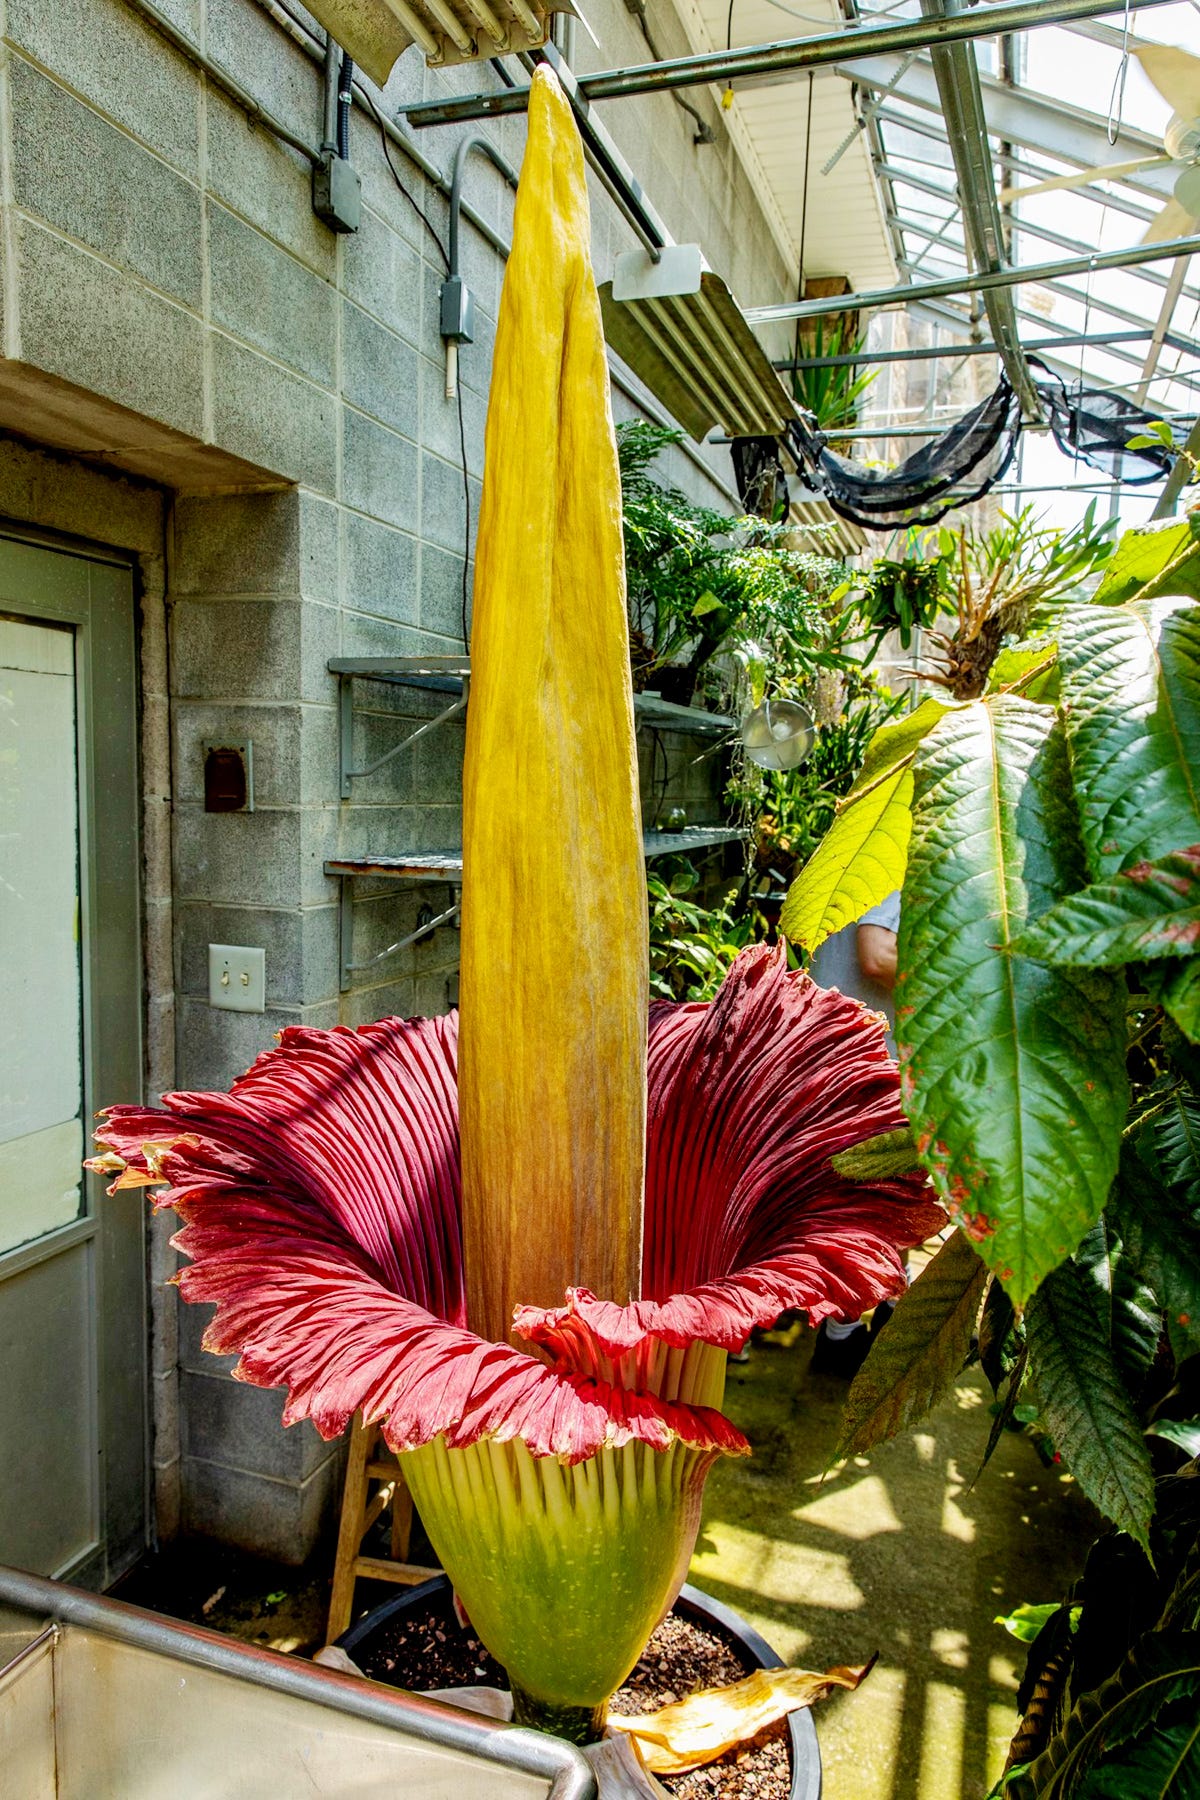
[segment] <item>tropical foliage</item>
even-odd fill
[[[840,560],[792,549],[786,524],[729,515],[694,504],[676,488],[660,483],[650,471],[663,450],[682,440],[682,432],[635,420],[618,428],[628,598],[636,686],[658,688],[669,700],[690,705],[701,670],[721,651],[784,676],[810,678],[817,668],[836,665],[836,651],[822,602],[850,573]]]
[[[1026,1766],[1006,1790],[1017,1798],[1194,1793],[1199,1777],[1199,1479],[1193,1464],[1174,1486],[1162,1476],[1200,1449],[1200,683],[1200,521],[1190,519],[1124,537],[1094,598],[1057,606],[1054,639],[997,661],[986,697],[960,704],[931,701],[878,734],[832,829],[793,887],[781,923],[805,950],[901,886],[896,1018],[903,1100],[911,1131],[838,1159],[842,1172],[875,1179],[904,1165],[924,1168],[960,1228],[899,1303],[849,1393],[841,1448],[857,1452],[912,1424],[943,1396],[975,1353],[998,1398],[991,1443],[1031,1393],[1043,1424],[1080,1486],[1119,1530],[1115,1539],[1153,1597],[1122,1637],[1093,1584],[1075,1634],[1045,1640],[1047,1673],[1019,1749]],[[1104,1655],[1087,1649],[1107,1629]]]
[[[1006,641],[1022,637],[1040,620],[1052,628],[1055,609],[1101,572],[1112,552],[1113,520],[1097,523],[1094,501],[1078,525],[1068,530],[1041,524],[1032,505],[1015,514],[1001,514],[998,524],[984,531],[972,523],[909,535],[904,558],[877,560],[849,605],[872,639],[871,657],[886,634],[895,630],[906,650],[917,627],[925,633],[926,679],[946,688],[956,700],[978,699],[985,691],[992,671]],[[953,628],[939,629],[938,620],[948,615]]]
[[[903,1285],[899,1255],[945,1217],[912,1173],[856,1183],[832,1170],[830,1156],[902,1123],[896,1074],[873,1016],[788,970],[783,948],[746,950],[710,1005],[647,1004],[645,900],[620,549],[620,502],[599,308],[589,265],[585,165],[574,117],[550,71],[533,75],[527,145],[498,327],[477,562],[472,691],[465,763],[462,1017],[385,1021],[356,1031],[291,1029],[228,1093],[167,1095],[163,1108],[112,1107],[98,1135],[118,1186],[166,1184],[157,1201],[182,1217],[183,1298],[217,1305],[206,1346],[238,1357],[238,1377],[289,1393],[284,1415],[335,1436],[357,1412],[399,1453],[427,1531],[481,1639],[510,1673],[518,1719],[587,1740],[683,1579],[698,1524],[700,1489],[715,1458],[749,1448],[720,1410],[726,1353],[791,1306],[820,1318],[859,1312]]]
[[[853,363],[794,369],[792,390],[799,404],[814,416],[821,431],[831,438],[857,425],[861,402],[879,372]],[[797,335],[798,361],[850,356],[865,351],[866,337],[859,329],[855,315],[837,314],[817,319]]]
[[[713,999],[741,951],[756,940],[756,921],[748,905],[738,905],[739,883],[730,884],[713,905],[704,907],[688,896],[696,893],[700,877],[687,857],[672,858],[672,866],[648,877],[649,910],[650,990],[655,998],[679,1001],[707,1001]]]

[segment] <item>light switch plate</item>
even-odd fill
[[[265,951],[259,948],[209,944],[209,1003],[214,1008],[244,1012],[265,1012]]]

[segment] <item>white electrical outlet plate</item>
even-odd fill
[[[210,944],[209,949],[209,1003],[214,1008],[246,1012],[265,1012],[265,950],[257,948]]]

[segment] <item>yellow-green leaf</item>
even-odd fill
[[[878,728],[871,740],[862,767],[830,830],[791,887],[781,915],[780,928],[793,943],[811,953],[831,934],[860,918],[902,884],[911,825],[911,764],[920,742],[950,709],[949,705],[929,698],[905,718]]]
[[[879,904],[903,882],[911,829],[912,773],[906,762],[848,803],[791,887],[780,916],[780,930],[795,944],[811,953],[828,937]]]

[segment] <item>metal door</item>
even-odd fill
[[[79,1168],[90,1147],[90,1116],[106,1101],[140,1094],[141,961],[137,813],[137,706],[132,568],[126,564],[0,536],[0,1562],[101,1587],[117,1576],[145,1546],[147,1421],[143,1193],[106,1198],[102,1183]]]

